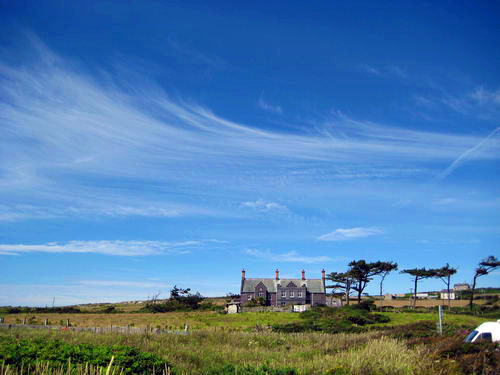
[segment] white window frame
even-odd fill
[[[295,295],[294,291],[291,291],[289,292],[290,298],[294,298],[295,296]]]
[[[298,291],[298,296],[297,294],[298,298],[302,298],[303,296],[302,291]]]
[[[282,291],[281,294],[281,296],[282,298],[286,298],[286,291]]]

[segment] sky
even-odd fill
[[[470,282],[478,262],[490,255],[500,256],[500,5],[495,2],[358,1],[265,2],[199,1],[0,1],[0,305],[46,305],[143,300],[160,292],[164,299],[174,284],[212,297],[239,292],[242,267],[248,277],[273,277],[277,267],[282,277],[297,278],[303,268],[308,278],[321,278],[321,270],[343,272],[351,260],[396,261],[400,269],[450,265],[459,269],[451,283]],[[413,285],[408,276],[395,271],[384,281],[384,293],[408,293]],[[500,270],[479,279],[478,286],[500,286]],[[439,279],[422,281],[419,290],[441,290],[445,286]],[[368,285],[367,292],[378,295],[378,279]]]

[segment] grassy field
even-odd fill
[[[14,335],[18,338],[39,337],[49,340],[56,338],[75,344],[125,345],[137,347],[141,350],[157,354],[173,363],[179,375],[203,374],[208,370],[228,363],[238,366],[259,366],[266,364],[273,368],[293,367],[301,374],[307,375],[332,374],[389,374],[393,375],[434,374],[435,361],[425,358],[423,347],[408,348],[403,342],[391,338],[381,337],[377,333],[328,335],[319,333],[293,334],[200,331],[195,332],[188,336],[172,335],[133,335],[74,333],[70,332],[50,332],[26,330],[7,331],[0,328],[0,335]],[[454,373],[452,372],[441,372],[442,375]]]
[[[258,325],[267,326],[280,323],[292,322],[299,319],[299,315],[294,313],[252,312],[240,314],[232,314],[228,315],[210,311],[204,311],[200,312],[179,312],[159,313],[155,314],[151,313],[142,313],[132,314],[128,313],[96,314],[89,313],[85,314],[12,314],[5,315],[5,322],[9,324],[20,323],[25,317],[33,322],[43,323],[45,319],[48,319],[51,325],[64,325],[68,318],[72,325],[80,327],[104,327],[112,325],[117,326],[123,326],[132,325],[136,327],[147,327],[173,329],[184,328],[185,324],[188,324],[190,330],[194,330],[210,328],[219,328],[223,327],[227,329],[239,330],[247,328],[252,328]]]
[[[0,336],[14,337],[19,340],[27,338],[59,339],[71,344],[116,345],[132,346],[146,352],[157,354],[175,366],[178,375],[235,374],[242,372],[209,372],[218,366],[229,364],[233,366],[257,366],[266,365],[275,369],[292,367],[301,375],[317,375],[321,374],[340,375],[453,375],[461,373],[455,360],[436,356],[434,348],[427,343],[410,344],[406,340],[394,338],[397,330],[407,332],[409,325],[421,321],[436,321],[436,313],[383,312],[392,321],[378,325],[392,327],[396,329],[352,334],[299,333],[279,333],[254,328],[300,320],[300,315],[293,313],[254,312],[229,315],[206,311],[202,312],[176,312],[156,314],[35,314],[35,319],[41,322],[47,317],[53,324],[68,318],[78,326],[100,326],[133,324],[137,326],[181,327],[186,323],[195,329],[188,335],[161,334],[96,334],[84,332],[32,330],[26,329],[0,329]],[[445,323],[471,328],[488,319],[467,315],[445,314]],[[22,314],[6,315],[6,323],[12,323],[23,318]],[[460,346],[463,334],[454,339]],[[430,324],[431,335],[435,328]]]
[[[47,318],[50,325],[65,325],[67,319],[70,320],[71,325],[79,327],[95,327],[124,326],[131,325],[137,327],[147,327],[169,329],[183,329],[186,323],[190,330],[210,329],[243,330],[260,326],[270,326],[276,324],[291,323],[300,319],[299,314],[286,312],[248,312],[240,314],[232,314],[228,315],[210,311],[203,311],[199,312],[174,312],[153,314],[149,313],[133,313],[94,314],[90,313],[82,314],[9,314],[4,316],[5,322],[9,324],[21,323],[25,318],[33,324],[42,324]],[[390,317],[391,322],[380,325],[399,325],[412,323],[425,320],[437,320],[437,315],[433,313],[409,313],[383,312],[382,314]],[[445,314],[445,322],[463,325],[477,325],[485,321],[492,320],[475,316],[451,314]]]

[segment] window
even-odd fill
[[[490,332],[483,332],[478,339],[478,341],[483,341],[492,342],[492,333]]]
[[[302,298],[303,296],[302,292],[300,290],[298,293],[298,298]]]
[[[263,292],[259,292],[259,297],[263,297],[264,295],[264,293]]]
[[[286,298],[286,291],[282,291],[281,294],[281,296],[282,298]]]
[[[281,306],[285,306],[286,304],[286,302],[281,302]]]
[[[290,298],[294,298],[294,292],[292,291],[289,292]]]
[[[473,331],[466,337],[465,342],[472,342],[472,341],[478,333],[478,332],[479,331],[475,330]]]

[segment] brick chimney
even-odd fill
[[[246,273],[245,269],[242,269],[241,273],[242,271],[242,280],[245,280],[246,278]]]
[[[305,270],[304,269],[300,272],[302,272],[302,280],[306,280],[305,277]]]
[[[277,268],[275,272],[276,276],[276,280],[279,280],[279,271]]]
[[[321,272],[322,273],[322,277],[323,283],[326,279],[326,272],[323,268]]]

